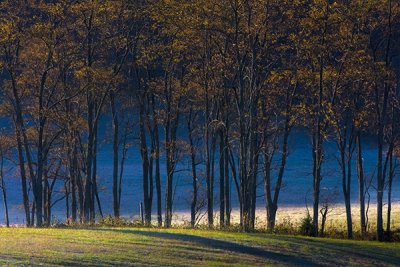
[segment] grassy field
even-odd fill
[[[111,228],[77,229],[54,229],[0,228],[0,265],[82,265],[122,265],[207,266],[260,266],[271,265],[304,266],[333,265],[374,266],[378,265],[395,266],[400,263],[400,243],[384,243],[327,239],[272,235],[258,233],[250,234],[215,231],[174,229],[168,230],[161,229]]]
[[[307,215],[307,210],[305,207],[295,206],[283,206],[278,209],[276,221],[277,228],[291,228],[295,229],[299,227],[301,220]],[[347,229],[346,220],[346,212],[343,204],[337,204],[330,207],[326,222],[326,231],[329,232],[343,233],[345,238]],[[173,219],[174,225],[179,227],[184,224],[189,225],[190,219],[190,212],[175,212]],[[392,206],[391,226],[393,230],[400,229],[400,214],[396,211],[400,210],[400,204],[395,202]],[[375,233],[376,217],[376,205],[371,203],[368,213],[368,231],[371,233]],[[262,230],[266,228],[266,212],[264,208],[258,208],[256,212],[256,229]],[[352,207],[353,229],[356,234],[360,229],[360,217],[358,204],[353,204]],[[235,224],[239,224],[239,212],[237,209],[233,209],[231,215],[231,222]],[[203,216],[200,225],[205,226],[207,223],[207,216]],[[386,207],[384,207],[383,215],[384,221],[384,227],[386,227]],[[219,218],[218,213],[215,213],[214,222],[219,223]],[[154,216],[154,222],[158,219]],[[321,225],[321,216],[319,216],[320,222]]]

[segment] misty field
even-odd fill
[[[16,228],[10,229],[0,228],[0,265],[74,265],[130,265],[217,266],[256,266],[275,265],[304,266],[323,265],[327,266],[338,265],[369,266],[381,265],[396,266],[400,261],[400,243],[385,243],[299,237],[291,236],[272,235],[257,233],[239,233],[203,230],[192,230],[176,229],[172,230],[141,228],[104,228],[82,229],[46,229]]]

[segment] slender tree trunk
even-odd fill
[[[210,174],[208,188],[208,199],[207,204],[208,202],[208,209],[209,225],[211,228],[214,224],[214,191],[215,171],[215,162],[216,142],[216,138],[217,138],[215,134],[213,134],[211,139],[210,164]]]
[[[43,185],[44,163],[47,159],[44,157],[43,146],[44,126],[44,122],[42,121],[40,122],[41,126],[39,128],[39,139],[38,150],[37,154],[38,154],[37,164],[38,164],[36,177],[36,181],[33,186],[34,190],[33,189],[35,199],[36,207],[36,225],[37,227],[41,227],[43,223]]]
[[[346,167],[344,170],[344,177],[342,181],[343,190],[344,194],[345,206],[346,213],[347,231],[347,236],[349,239],[353,238],[352,216],[351,213],[351,166],[352,162],[350,154],[348,154],[347,164],[347,174],[346,171]],[[349,144],[349,148],[348,150],[351,150],[353,148],[350,148],[351,144]],[[348,153],[352,152],[348,151]]]
[[[225,226],[230,226],[231,209],[230,198],[230,186],[229,165],[229,160],[228,139],[228,127],[229,123],[227,118],[225,124],[226,125],[225,142],[224,150],[223,155],[223,159],[225,171],[224,170],[225,176],[225,192],[224,196],[225,210]]]
[[[64,183],[65,192],[65,199],[66,217],[66,221],[69,225],[70,221],[70,199],[71,185],[70,181]]]
[[[119,179],[118,184],[119,182],[118,191],[118,210],[120,211],[121,204],[122,186],[122,182],[124,171],[125,161],[127,157],[128,147],[127,141],[128,135],[128,122],[127,125],[125,127],[125,131],[123,140],[122,151],[122,158],[120,164],[120,170]]]
[[[4,207],[6,227],[9,227],[10,225],[9,220],[9,216],[7,200],[7,195],[6,188],[4,180],[4,171],[3,173],[4,167],[4,157],[5,156],[1,155],[0,177],[1,181],[1,185],[3,200],[3,205]],[[1,153],[3,154],[2,151]]]
[[[313,151],[313,234],[314,236],[318,236],[318,229],[319,207],[320,190],[321,174],[321,168],[322,156],[321,139],[319,130],[315,133],[313,133],[313,145],[312,143]]]
[[[155,156],[156,160],[156,164],[155,168],[156,168],[155,178],[156,184],[157,204],[157,212],[158,226],[161,227],[162,225],[162,206],[161,185],[160,164],[160,153],[159,134],[158,125],[159,124],[155,123],[154,128],[154,140],[156,148],[156,152]]]
[[[193,138],[193,130],[192,123],[193,117],[192,112],[193,114],[192,108],[191,108],[188,116],[187,123],[188,134],[190,150],[191,159],[192,179],[192,187],[193,193],[192,191],[191,212],[191,226],[195,228],[196,222],[197,207],[198,189],[197,180],[196,159],[196,153]]]
[[[18,150],[18,155],[21,175],[23,200],[25,212],[27,226],[30,226],[34,224],[34,220],[30,219],[29,194],[28,196],[27,184],[28,180],[27,179],[25,168],[24,149],[25,149],[26,160],[28,164],[29,172],[32,183],[34,183],[34,178],[31,158],[30,155],[30,151],[27,143],[27,139],[24,127],[24,119],[22,115],[22,110],[21,101],[20,97],[18,93],[17,84],[13,70],[7,69],[10,75],[11,79],[11,84],[12,92],[14,99],[15,120],[14,121],[16,129],[17,144]]]
[[[21,131],[20,127],[16,124],[16,133],[17,145],[19,164],[19,168],[21,176],[22,191],[22,195],[25,214],[26,226],[31,226],[30,213],[29,197],[28,193],[27,180],[25,168],[25,162],[23,154],[23,148],[21,138]]]
[[[251,153],[251,154],[253,158],[253,162],[251,164],[252,171],[251,172],[250,194],[251,194],[249,209],[250,211],[249,231],[250,231],[254,230],[255,226],[256,214],[256,202],[257,198],[256,191],[257,187],[258,165],[259,158],[258,147],[259,144],[257,136],[256,129],[254,129],[254,135],[252,145],[254,147],[252,152]]]
[[[383,164],[383,156],[384,136],[384,132],[383,134],[384,128],[383,121],[386,117],[386,113],[388,94],[389,93],[387,88],[385,88],[385,92],[384,97],[382,111],[380,112],[378,111],[380,114],[378,124],[378,128],[377,141],[378,145],[377,154],[377,239],[382,242],[384,238],[383,225],[383,200],[385,180],[386,175],[384,171]]]
[[[94,132],[93,153],[93,159],[92,182],[92,188],[91,207],[90,205],[91,213],[91,223],[95,223],[96,214],[95,205],[96,200],[99,212],[101,218],[103,218],[103,215],[101,203],[99,196],[97,182],[97,156],[98,136],[98,121],[96,118],[94,126]]]
[[[382,164],[383,156],[382,157],[383,151],[383,126],[378,127],[380,128],[378,134],[378,147],[377,154],[378,152],[377,159],[378,157],[377,172],[377,238],[379,241],[383,241],[384,234],[383,231],[383,201],[384,181],[384,177]]]
[[[229,227],[231,223],[231,213],[230,192],[231,188],[230,184],[229,163],[229,137],[230,123],[230,119],[229,104],[230,106],[228,90],[226,87],[223,92],[223,98],[222,103],[223,107],[222,118],[224,125],[224,129],[222,129],[221,138],[223,138],[223,147],[222,152],[220,156],[220,160],[222,160],[222,166],[224,174],[224,196],[223,194],[224,202],[224,206],[225,218],[224,222],[225,226]]]
[[[139,95],[140,107],[139,123],[140,137],[140,143],[142,163],[143,179],[143,191],[144,213],[144,221],[146,226],[150,226],[151,224],[152,201],[153,195],[153,162],[155,150],[155,145],[152,139],[151,141],[151,152],[149,157],[147,145],[146,130],[145,126],[147,123],[149,132],[152,133],[152,128],[149,123],[149,114],[147,110],[148,106],[147,103],[151,103],[146,95]]]
[[[389,241],[391,238],[391,220],[392,198],[392,188],[395,169],[394,171],[393,155],[394,157],[395,140],[394,139],[396,135],[395,130],[395,109],[393,105],[392,104],[391,111],[391,133],[390,131],[391,138],[389,142],[389,147],[386,156],[386,158],[383,172],[387,175],[388,179],[388,193],[387,197],[388,201],[387,205],[387,219],[386,230],[388,237]],[[388,163],[389,165],[389,170],[388,167]]]
[[[71,207],[72,221],[76,223],[77,215],[77,201],[76,197],[77,179],[78,166],[77,157],[77,147],[76,141],[73,141],[73,144],[72,155],[70,155],[70,175],[71,195]],[[76,139],[74,136],[74,140]]]
[[[95,101],[95,97],[93,93],[92,77],[88,76],[87,79],[86,99],[87,113],[88,138],[86,158],[86,174],[84,188],[84,201],[83,214],[82,218],[84,223],[88,223],[91,219],[95,217],[93,213],[94,211],[94,197],[93,178],[92,174],[93,170],[93,166],[95,134],[95,126],[96,114],[95,112],[96,108]],[[86,66],[91,70],[94,61],[93,56],[93,45],[94,39],[92,35],[93,22],[94,18],[94,13],[91,9],[87,20],[86,37],[85,44],[86,42]]]
[[[114,91],[110,91],[110,101],[112,117],[113,137],[113,206],[114,216],[118,218],[120,215],[119,207],[118,184],[118,170],[119,158],[118,160],[119,152],[119,125],[117,113],[115,105],[115,95]]]
[[[82,179],[81,173],[79,171],[76,176],[77,180],[77,185],[79,200],[79,214],[80,222],[83,223],[85,222],[85,188]]]
[[[211,162],[210,143],[210,139],[209,118],[209,111],[208,94],[206,97],[207,101],[206,106],[205,130],[205,143],[206,163],[205,161],[206,169],[206,181],[207,203],[207,209],[208,227],[212,227],[214,223],[213,212],[213,192],[211,168]]]
[[[50,224],[50,219],[48,211],[49,200],[48,195],[49,197],[49,190],[48,177],[45,173],[43,184],[44,184],[43,189],[43,201],[44,203],[43,208],[43,212],[44,224],[47,228]]]
[[[207,129],[205,134],[206,138],[205,142],[206,144],[206,182],[207,202],[207,210],[208,226],[211,227],[213,226],[213,191],[210,189],[212,188],[211,183],[212,185],[211,176],[211,161],[209,145],[209,134]],[[208,128],[208,126],[205,127]]]
[[[358,131],[356,136],[357,156],[357,164],[358,180],[359,194],[360,216],[360,223],[361,233],[362,237],[364,237],[366,233],[367,228],[366,223],[365,200],[365,191],[364,170],[363,165],[362,148],[361,133],[362,132]]]
[[[264,166],[263,165],[264,179],[264,187],[265,199],[267,218],[267,230],[270,232],[274,231],[276,214],[277,207],[273,204],[275,204],[272,198],[271,189],[272,188],[271,181],[271,156],[269,151],[268,150],[266,133],[264,133],[264,158],[263,162]]]
[[[91,194],[90,199],[91,197],[90,204],[89,208],[90,210],[90,223],[93,224],[95,223],[96,213],[95,202],[98,195],[97,192],[97,130],[95,125],[94,127],[94,138],[93,145],[92,166],[91,179]],[[99,204],[99,209],[101,209],[100,205]]]
[[[91,99],[91,95],[86,98],[88,98],[88,117],[87,121],[88,127],[88,140],[86,158],[86,177],[84,191],[84,196],[83,219],[83,223],[86,223],[90,221],[90,214],[92,203],[92,194],[93,196],[92,189],[93,191],[92,184],[92,174],[93,152],[94,133],[93,124],[93,104]]]
[[[346,212],[347,230],[348,234],[348,238],[351,239],[353,238],[353,228],[352,223],[351,204],[351,185],[350,187],[351,181],[351,159],[349,159],[348,164],[348,171],[347,184],[347,188],[345,200]]]
[[[344,197],[345,205],[346,216],[347,230],[347,236],[350,240],[353,236],[352,220],[351,209],[351,183],[352,171],[351,173],[352,163],[353,145],[354,135],[353,126],[349,124],[350,118],[346,117],[345,123],[336,129],[337,135],[337,141],[338,147],[340,154],[340,160],[339,164],[341,169],[342,177],[342,189]],[[336,124],[340,125],[340,121]]]
[[[31,213],[31,217],[32,227],[33,225],[35,220],[35,216],[36,208],[35,209],[36,205],[35,200],[33,197],[32,206]]]
[[[140,99],[140,114],[139,118],[140,138],[140,149],[142,161],[143,188],[143,196],[145,220],[145,224],[148,226],[150,222],[149,221],[147,216],[149,207],[148,208],[149,200],[149,180],[151,177],[149,178],[149,163],[147,145],[146,135],[145,128],[145,118],[144,118],[145,101],[143,95]]]
[[[171,86],[168,81],[167,82],[168,77],[166,77],[165,92],[165,96],[167,101],[166,113],[167,111],[165,126],[165,140],[166,162],[166,170],[167,174],[166,181],[165,206],[165,227],[170,227],[172,222],[173,193],[173,179],[175,170],[176,162],[176,150],[177,132],[179,120],[179,110],[180,100],[176,103],[172,103],[172,90]]]
[[[46,226],[50,226],[51,224],[51,220],[52,214],[51,210],[52,194],[52,189],[50,188],[48,182],[46,186],[47,186],[47,195],[45,195],[46,199],[46,206],[44,207],[46,210],[47,215],[47,219]],[[55,177],[54,179],[56,179]]]
[[[166,153],[167,161],[166,168],[167,172],[166,183],[165,204],[165,227],[169,228],[171,226],[172,220],[172,209],[173,179],[172,153],[171,148],[171,143],[168,132],[169,130],[167,127],[166,134]]]
[[[225,223],[225,172],[224,155],[225,145],[224,141],[225,141],[223,130],[219,130],[219,142],[220,140],[219,149],[219,179],[220,209],[220,228],[224,227]]]
[[[378,133],[377,137],[378,141],[378,152],[377,159],[378,157],[377,172],[377,238],[380,242],[384,240],[383,220],[383,199],[385,182],[386,174],[383,169],[383,157],[384,135],[385,122],[387,117],[387,111],[389,99],[390,85],[385,81],[384,87],[384,91],[382,104],[379,103],[379,97],[378,88],[376,88],[376,98],[377,100],[376,107],[378,118]],[[388,22],[387,29],[388,35],[386,39],[385,63],[387,68],[390,68],[391,61],[390,57],[392,37],[392,2],[393,1],[389,0],[388,5]]]
[[[264,180],[266,201],[267,217],[267,228],[271,233],[274,229],[276,220],[276,214],[278,207],[278,201],[281,188],[286,165],[288,154],[288,142],[291,129],[290,124],[290,118],[288,114],[285,121],[285,127],[283,135],[282,146],[282,154],[278,174],[273,193],[273,198],[271,191],[272,187],[270,174],[271,168],[272,155],[268,157],[267,140],[265,136],[264,143],[265,148],[264,153]],[[289,114],[289,108],[285,111]]]
[[[173,177],[172,172],[173,172],[171,164],[171,157],[172,157],[171,153],[170,142],[168,131],[169,131],[168,127],[165,134],[166,136],[166,153],[167,161],[166,168],[167,172],[166,183],[165,204],[165,227],[170,227],[172,222],[172,198],[173,188],[172,190],[173,182]]]
[[[389,164],[388,183],[388,197],[387,216],[387,220],[386,231],[389,236],[390,239],[391,235],[391,221],[392,201],[392,189],[394,172],[393,153],[393,149],[391,149],[391,150],[388,156],[389,156]]]
[[[152,213],[152,209],[154,190],[153,172],[154,166],[154,158],[155,148],[153,143],[151,146],[151,154],[149,157],[149,176],[148,174],[149,182],[149,190],[147,207],[149,207],[145,210],[146,214],[145,212],[146,225],[150,226],[151,224]]]
[[[324,88],[323,84],[324,78],[324,64],[323,55],[321,55],[319,61],[320,61],[319,76],[318,98],[317,105],[317,111],[315,123],[313,133],[312,143],[313,155],[313,232],[314,236],[318,236],[319,212],[320,186],[321,180],[321,169],[323,157],[322,138],[322,126],[323,116],[322,112],[323,104],[323,98]],[[322,42],[325,43],[325,36]],[[326,6],[329,8],[329,5]]]
[[[231,168],[232,177],[234,182],[235,188],[237,193],[239,204],[239,216],[240,222],[239,222],[242,227],[243,223],[243,209],[242,211],[243,203],[243,198],[241,194],[241,188],[239,183],[239,179],[237,173],[236,166],[233,153],[230,147],[228,147],[228,151],[229,155],[228,154],[229,160],[229,164]]]

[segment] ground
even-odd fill
[[[394,266],[400,263],[400,243],[381,243],[370,241],[353,241],[274,235],[259,233],[252,234],[214,231],[177,229],[169,230],[162,229],[110,228],[78,229],[54,229],[0,228],[0,265],[7,265],[84,265],[120,265],[207,266],[263,266],[267,265],[308,266],[324,265],[329,266],[339,265],[368,266],[381,265]]]

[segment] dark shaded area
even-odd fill
[[[224,250],[231,253],[238,253],[245,254],[256,257],[260,258],[267,261],[274,261],[281,264],[285,264],[293,266],[321,266],[304,257],[285,254],[264,250],[265,249],[245,245],[222,240],[194,235],[172,233],[162,232],[144,231],[136,230],[114,229],[98,229],[101,231],[109,231],[130,234],[141,235],[149,237],[159,238],[189,242],[195,243],[201,246],[207,247],[213,249]]]
[[[143,235],[143,236],[189,242],[195,243],[201,246],[213,249],[223,250],[232,253],[238,253],[256,257],[266,261],[271,261],[286,265],[297,266],[336,266],[346,264],[358,264],[353,261],[358,259],[363,260],[367,259],[373,265],[399,265],[400,259],[398,256],[375,246],[367,247],[356,244],[345,244],[341,242],[327,242],[317,239],[310,239],[306,238],[302,239],[285,236],[279,236],[269,235],[264,237],[278,242],[287,241],[290,248],[296,255],[275,252],[266,250],[260,247],[255,247],[243,244],[234,243],[229,241],[194,235],[163,232],[146,231],[125,229],[97,229],[101,231],[108,231],[128,234]],[[309,248],[315,252],[310,253],[316,258],[312,259],[302,254],[302,248]],[[353,262],[347,262],[347,258],[351,259]]]
[[[391,264],[397,266],[400,264],[400,259],[398,255],[394,255],[389,252],[391,251],[386,251],[382,248],[379,248],[375,246],[362,246],[355,243],[354,244],[338,242],[337,243],[331,242],[325,242],[318,239],[298,238],[294,238],[282,236],[268,236],[269,239],[280,241],[285,241],[289,242],[294,246],[302,247],[300,246],[315,248],[315,253],[313,254],[322,258],[327,265],[339,264],[339,259],[343,261],[347,258],[352,258],[367,259],[373,264]]]

